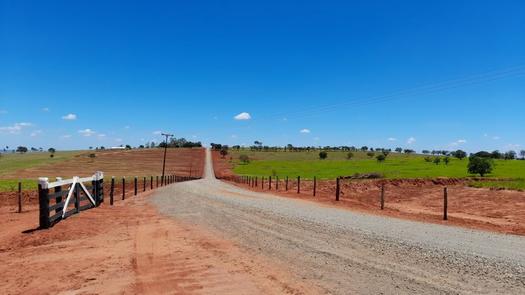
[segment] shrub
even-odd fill
[[[493,165],[493,160],[489,158],[478,157],[474,156],[469,158],[468,168],[468,172],[472,174],[478,174],[482,177],[487,174],[491,173],[493,169],[494,163]]]
[[[381,154],[376,157],[376,158],[378,162],[384,162],[386,158],[387,157],[383,154]]]
[[[349,160],[353,158],[354,154],[352,152],[348,152],[346,156],[347,159]]]
[[[439,157],[435,157],[433,160],[433,162],[434,164],[439,165],[441,161],[441,158]]]
[[[443,158],[443,163],[444,161],[445,165],[448,165],[450,161],[450,159],[448,156]]]
[[[223,149],[220,150],[220,154],[222,158],[226,158],[224,157],[228,154],[228,150],[223,148]]]
[[[50,148],[49,147],[48,152],[52,154],[56,152],[55,148]]]
[[[433,161],[433,158],[429,156],[425,156],[427,157],[424,157],[425,162],[429,162],[429,163]]]
[[[367,152],[367,156],[371,158],[374,157],[375,153],[373,152]]]
[[[328,155],[327,152],[323,151],[322,150],[319,154],[319,158],[323,160],[324,159],[326,159]]]
[[[461,150],[456,150],[458,151],[452,152],[452,154],[453,156],[461,160],[464,158],[466,158],[467,154],[465,151]]]
[[[96,156],[96,154],[95,153],[91,153],[87,156],[90,158],[95,158]]]
[[[248,156],[244,154],[242,154],[239,156],[239,160],[244,164],[246,164],[250,162],[250,160]]]
[[[54,158],[54,154],[50,154],[50,158]]]

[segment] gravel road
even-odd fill
[[[207,228],[247,249],[283,265],[300,278],[316,285],[327,293],[336,294],[408,294],[525,294],[525,237],[491,233],[448,226],[437,225],[363,214],[304,201],[248,191],[215,179],[209,149],[206,155],[205,179],[177,184],[160,189],[151,200],[162,213],[179,220]]]

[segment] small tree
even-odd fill
[[[239,160],[244,164],[246,164],[250,162],[249,157],[247,155],[243,154],[239,156]]]
[[[378,154],[380,155],[376,156],[377,161],[380,162],[380,163],[385,161],[386,160],[386,156],[383,154]]]
[[[367,152],[367,156],[371,158],[374,157],[375,153],[373,152]]]
[[[445,165],[448,165],[450,161],[450,158],[447,156],[443,158],[443,163],[444,161]]]
[[[469,159],[468,168],[468,172],[472,174],[480,174],[481,177],[492,172],[494,164],[493,165],[493,160],[489,158],[475,157],[470,157]]]
[[[24,146],[18,146],[16,150],[16,152],[22,153],[26,153],[28,150],[28,148]]]
[[[351,152],[348,152],[346,156],[347,159],[349,160],[353,158],[354,156],[355,155]]]
[[[322,160],[326,159],[328,155],[326,151],[321,151],[319,154],[319,158]]]
[[[461,150],[458,150],[454,152],[453,151],[452,155],[457,158],[461,160],[465,158],[466,158],[467,154],[465,151]]]
[[[520,153],[521,158],[524,159],[525,159],[525,150],[521,150]]]
[[[435,157],[433,160],[433,162],[434,164],[439,165],[441,161],[441,158],[439,157]]]
[[[387,157],[390,153],[390,151],[385,149],[382,151],[382,152],[385,157]]]
[[[428,156],[424,157],[425,162],[428,162],[429,163],[433,161],[433,160],[431,156]]]
[[[400,153],[404,150],[400,147],[396,147],[398,148],[395,148],[395,151],[398,153]]]
[[[125,146],[126,151],[127,150],[131,150],[132,148],[129,144]]]
[[[223,148],[222,150],[221,148],[220,154],[222,158],[225,158],[226,155],[228,155],[228,150]]]

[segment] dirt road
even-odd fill
[[[211,231],[222,239],[230,241],[251,253],[269,258],[276,265],[303,279],[305,283],[313,284],[324,292],[339,294],[357,293],[376,294],[436,294],[451,293],[474,294],[525,294],[525,238],[448,226],[437,225],[363,214],[304,201],[248,191],[214,179],[210,154],[208,150],[204,179],[171,186],[156,193],[151,200],[162,213],[175,219]]]

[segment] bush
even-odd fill
[[[228,154],[228,150],[223,148],[223,149],[220,150],[220,154],[222,158],[226,158],[224,157]]]
[[[346,156],[347,159],[349,160],[353,158],[354,154],[352,152],[348,152]]]
[[[493,160],[489,158],[478,157],[474,156],[469,158],[468,168],[468,172],[472,174],[478,174],[482,177],[487,174],[491,173],[493,169],[494,163],[493,165]]]
[[[439,157],[435,157],[433,160],[433,162],[434,164],[439,165],[441,161],[441,158]]]
[[[429,163],[433,161],[433,158],[429,156],[425,156],[427,157],[424,157],[425,162],[428,162]]]
[[[450,161],[450,159],[448,156],[443,158],[443,163],[444,161],[445,165],[448,165]]]
[[[381,154],[376,157],[376,158],[378,162],[384,162],[386,158],[387,157],[383,154]]]
[[[246,164],[250,162],[250,160],[248,156],[244,154],[243,154],[239,156],[239,160],[244,164]]]
[[[323,160],[327,158],[328,155],[327,152],[323,151],[322,150],[319,154],[319,158]]]
[[[371,158],[374,157],[375,153],[373,152],[367,152],[367,156]]]
[[[90,158],[95,158],[96,156],[96,154],[95,153],[91,153],[87,156]]]
[[[50,154],[50,158],[54,158],[54,154]]]

